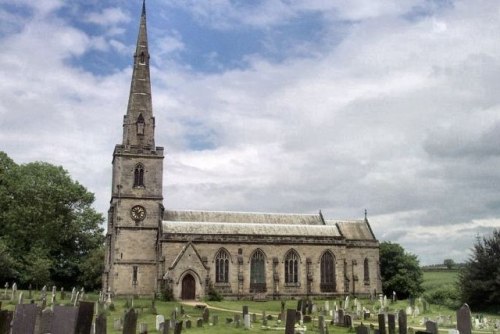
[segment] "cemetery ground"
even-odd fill
[[[117,329],[119,324],[123,322],[124,313],[132,304],[138,314],[137,323],[137,334],[141,324],[147,324],[148,333],[160,333],[156,328],[156,315],[163,315],[165,319],[170,319],[176,314],[177,321],[184,321],[182,333],[203,333],[212,334],[270,332],[285,333],[285,321],[279,321],[278,317],[283,307],[281,300],[272,300],[259,302],[246,300],[232,301],[226,301],[192,302],[184,304],[179,301],[167,302],[157,300],[153,302],[152,298],[113,298],[113,307],[104,310],[105,302],[97,306],[99,295],[90,293],[85,295],[85,301],[96,301],[94,312],[105,312],[107,316],[107,333],[122,333],[122,329]],[[326,300],[322,299],[311,299],[314,306],[310,315],[312,321],[307,323],[303,317],[306,333],[326,333],[318,328],[318,317],[323,314],[329,333],[355,333],[355,329],[362,321],[364,325],[377,329],[379,325],[378,313],[381,304],[385,303],[385,312],[394,314],[401,310],[408,313],[409,304],[408,300],[395,301],[374,299],[356,299],[351,296],[347,312],[354,315],[362,308],[370,311],[370,316],[364,320],[360,317],[354,316],[352,320],[352,328],[331,324],[334,317],[327,309],[333,311],[346,305],[346,301],[342,298]],[[424,320],[436,321],[439,325],[439,334],[448,334],[450,329],[456,328],[457,314],[457,309],[450,309],[442,306],[429,304],[422,300],[417,299],[412,310],[413,314],[407,315],[407,325],[410,329],[409,334],[425,329]],[[499,333],[500,329],[495,325],[500,324],[500,314],[477,314],[472,310],[472,324],[477,319],[485,320],[490,324],[484,328],[476,328],[471,332],[476,334],[491,333]],[[242,312],[246,305],[253,321],[249,329],[245,329]],[[18,301],[7,299],[2,300],[1,310],[14,310]],[[62,301],[61,296],[57,291],[55,305],[72,305],[68,293]],[[298,300],[285,300],[284,309],[297,309]],[[40,305],[40,292],[34,292],[33,299]],[[267,319],[267,327],[263,328],[263,311]],[[204,305],[208,305],[208,312],[204,310]],[[51,307],[51,302],[47,301],[47,307]],[[391,334],[390,329],[383,332]],[[29,292],[25,291],[23,295],[27,296]],[[25,298],[24,303],[30,303]],[[189,321],[190,327],[186,328]],[[172,329],[169,333],[175,333]]]

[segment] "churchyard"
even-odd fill
[[[150,299],[118,298],[114,299],[102,294],[88,294],[84,291],[75,289],[69,292],[54,287],[50,288],[44,287],[39,291],[31,290],[19,291],[16,286],[5,286],[0,295],[0,334],[9,333],[8,327],[12,322],[12,334],[23,333],[68,333],[215,333],[219,334],[256,332],[301,333],[410,334],[426,333],[433,334],[465,334],[500,333],[500,315],[470,313],[468,307],[464,306],[458,310],[446,309],[440,306],[432,305],[421,299],[394,301],[384,296],[379,296],[368,299],[349,297],[329,300],[313,299],[263,301],[259,302],[246,301],[194,302],[187,304]]]

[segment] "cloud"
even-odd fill
[[[120,23],[127,23],[132,19],[120,8],[112,7],[110,8],[106,8],[99,12],[88,13],[85,18],[86,21],[97,25],[106,26],[114,26]]]

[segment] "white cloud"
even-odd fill
[[[99,25],[106,26],[112,26],[116,25],[120,23],[127,23],[132,19],[120,8],[112,7],[110,8],[106,8],[99,12],[95,12],[87,14],[85,18],[86,21],[92,23]]]

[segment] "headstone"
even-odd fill
[[[457,329],[460,333],[461,334],[471,334],[472,330],[471,314],[469,306],[467,304],[463,304],[459,310],[457,312]]]
[[[76,295],[76,289],[74,286],[72,290],[70,302],[73,303]]]
[[[299,299],[297,303],[297,309],[295,310],[300,311],[302,310],[303,299]]]
[[[296,314],[296,310],[291,309],[287,309],[286,320],[285,334],[294,334],[295,332],[295,326],[296,318],[295,320]]]
[[[301,311],[302,315],[306,314],[307,308],[307,301],[305,301],[302,303],[302,307]]]
[[[309,300],[307,306],[308,306],[307,311],[309,315],[313,313],[313,308],[315,305],[311,302],[313,301]]]
[[[381,334],[386,334],[385,319],[385,315],[383,314],[378,314],[378,318],[379,332]]]
[[[257,321],[257,315],[254,313],[253,313],[249,316],[251,317],[251,321],[252,323],[256,323]]]
[[[52,334],[74,334],[76,329],[76,325],[78,317],[78,308],[71,306],[64,306],[54,305],[53,309],[54,313],[54,316],[52,324]]]
[[[10,334],[10,330],[11,324],[13,317],[13,311],[1,310],[0,313],[0,334]]]
[[[18,300],[18,304],[23,304],[23,294],[22,290],[19,294]]]
[[[139,328],[139,333],[142,334],[146,334],[148,333],[147,324],[145,323],[140,323]]]
[[[192,326],[192,321],[188,319],[187,321],[186,319],[185,325],[186,329],[190,329]]]
[[[34,298],[32,296],[32,286],[30,282],[28,289],[29,290],[28,295],[28,299],[32,300],[30,299]]]
[[[14,282],[12,286],[12,290],[11,299],[13,301],[16,299],[17,295],[17,283]]]
[[[325,311],[329,311],[330,309],[329,301],[327,299],[324,303],[324,309]]]
[[[218,325],[218,319],[219,319],[218,315],[213,315],[212,318],[212,325],[214,326]]]
[[[197,327],[203,327],[203,324],[204,320],[202,319],[198,319],[197,322]]]
[[[338,325],[343,326],[344,324],[344,311],[343,309],[339,309],[338,312]]]
[[[398,313],[398,328],[399,334],[407,334],[407,314],[404,310],[400,310]]]
[[[428,321],[425,323],[426,331],[427,332],[434,334],[438,334],[438,326],[437,322],[432,321]]]
[[[311,316],[309,315],[305,315],[303,318],[303,323],[310,323],[312,320]]]
[[[245,315],[249,313],[248,308],[248,306],[244,305],[242,308],[242,317],[246,316]]]
[[[88,302],[80,301],[78,311],[77,323],[77,327],[76,334],[90,334],[91,330],[93,317],[94,313],[94,302]]]
[[[38,307],[34,304],[23,304],[21,305],[17,305],[14,312],[14,318],[12,324],[12,334],[33,334],[34,332],[38,310]]]
[[[175,327],[174,334],[180,334],[182,333],[182,329],[183,321],[178,321],[180,322],[176,322]]]
[[[203,311],[203,322],[205,323],[209,323],[209,311],[208,307],[205,307]]]
[[[247,314],[245,314],[243,318],[244,322],[244,328],[248,330],[249,328],[250,330],[250,316],[247,312]]]
[[[396,334],[395,314],[390,313],[387,315],[388,325],[388,330],[389,334]]]
[[[47,294],[47,288],[45,284],[42,288],[41,293],[41,299],[42,299],[46,298]]]
[[[344,308],[347,312],[349,309],[349,296],[346,296],[344,304]]]
[[[123,328],[123,334],[136,334],[137,322],[138,313],[132,308],[125,313]]]
[[[346,314],[344,317],[344,326],[348,328],[351,328],[352,326],[352,316],[350,314]]]
[[[356,334],[369,334],[369,329],[368,327],[363,325],[362,323],[361,325],[356,327]]]
[[[164,316],[162,315],[156,315],[156,325],[155,327],[157,331],[160,331],[160,325],[165,322]]]
[[[321,334],[325,334],[325,323],[324,316],[320,315],[318,318],[318,323],[319,333]]]
[[[95,334],[106,334],[107,332],[107,321],[106,316],[104,313],[97,315],[95,322]]]
[[[42,311],[40,319],[39,332],[41,334],[51,333],[52,331],[52,326],[54,315],[54,313],[52,309],[48,308]]]
[[[63,300],[64,300],[66,295],[63,287],[61,287],[60,294],[60,299]]]

